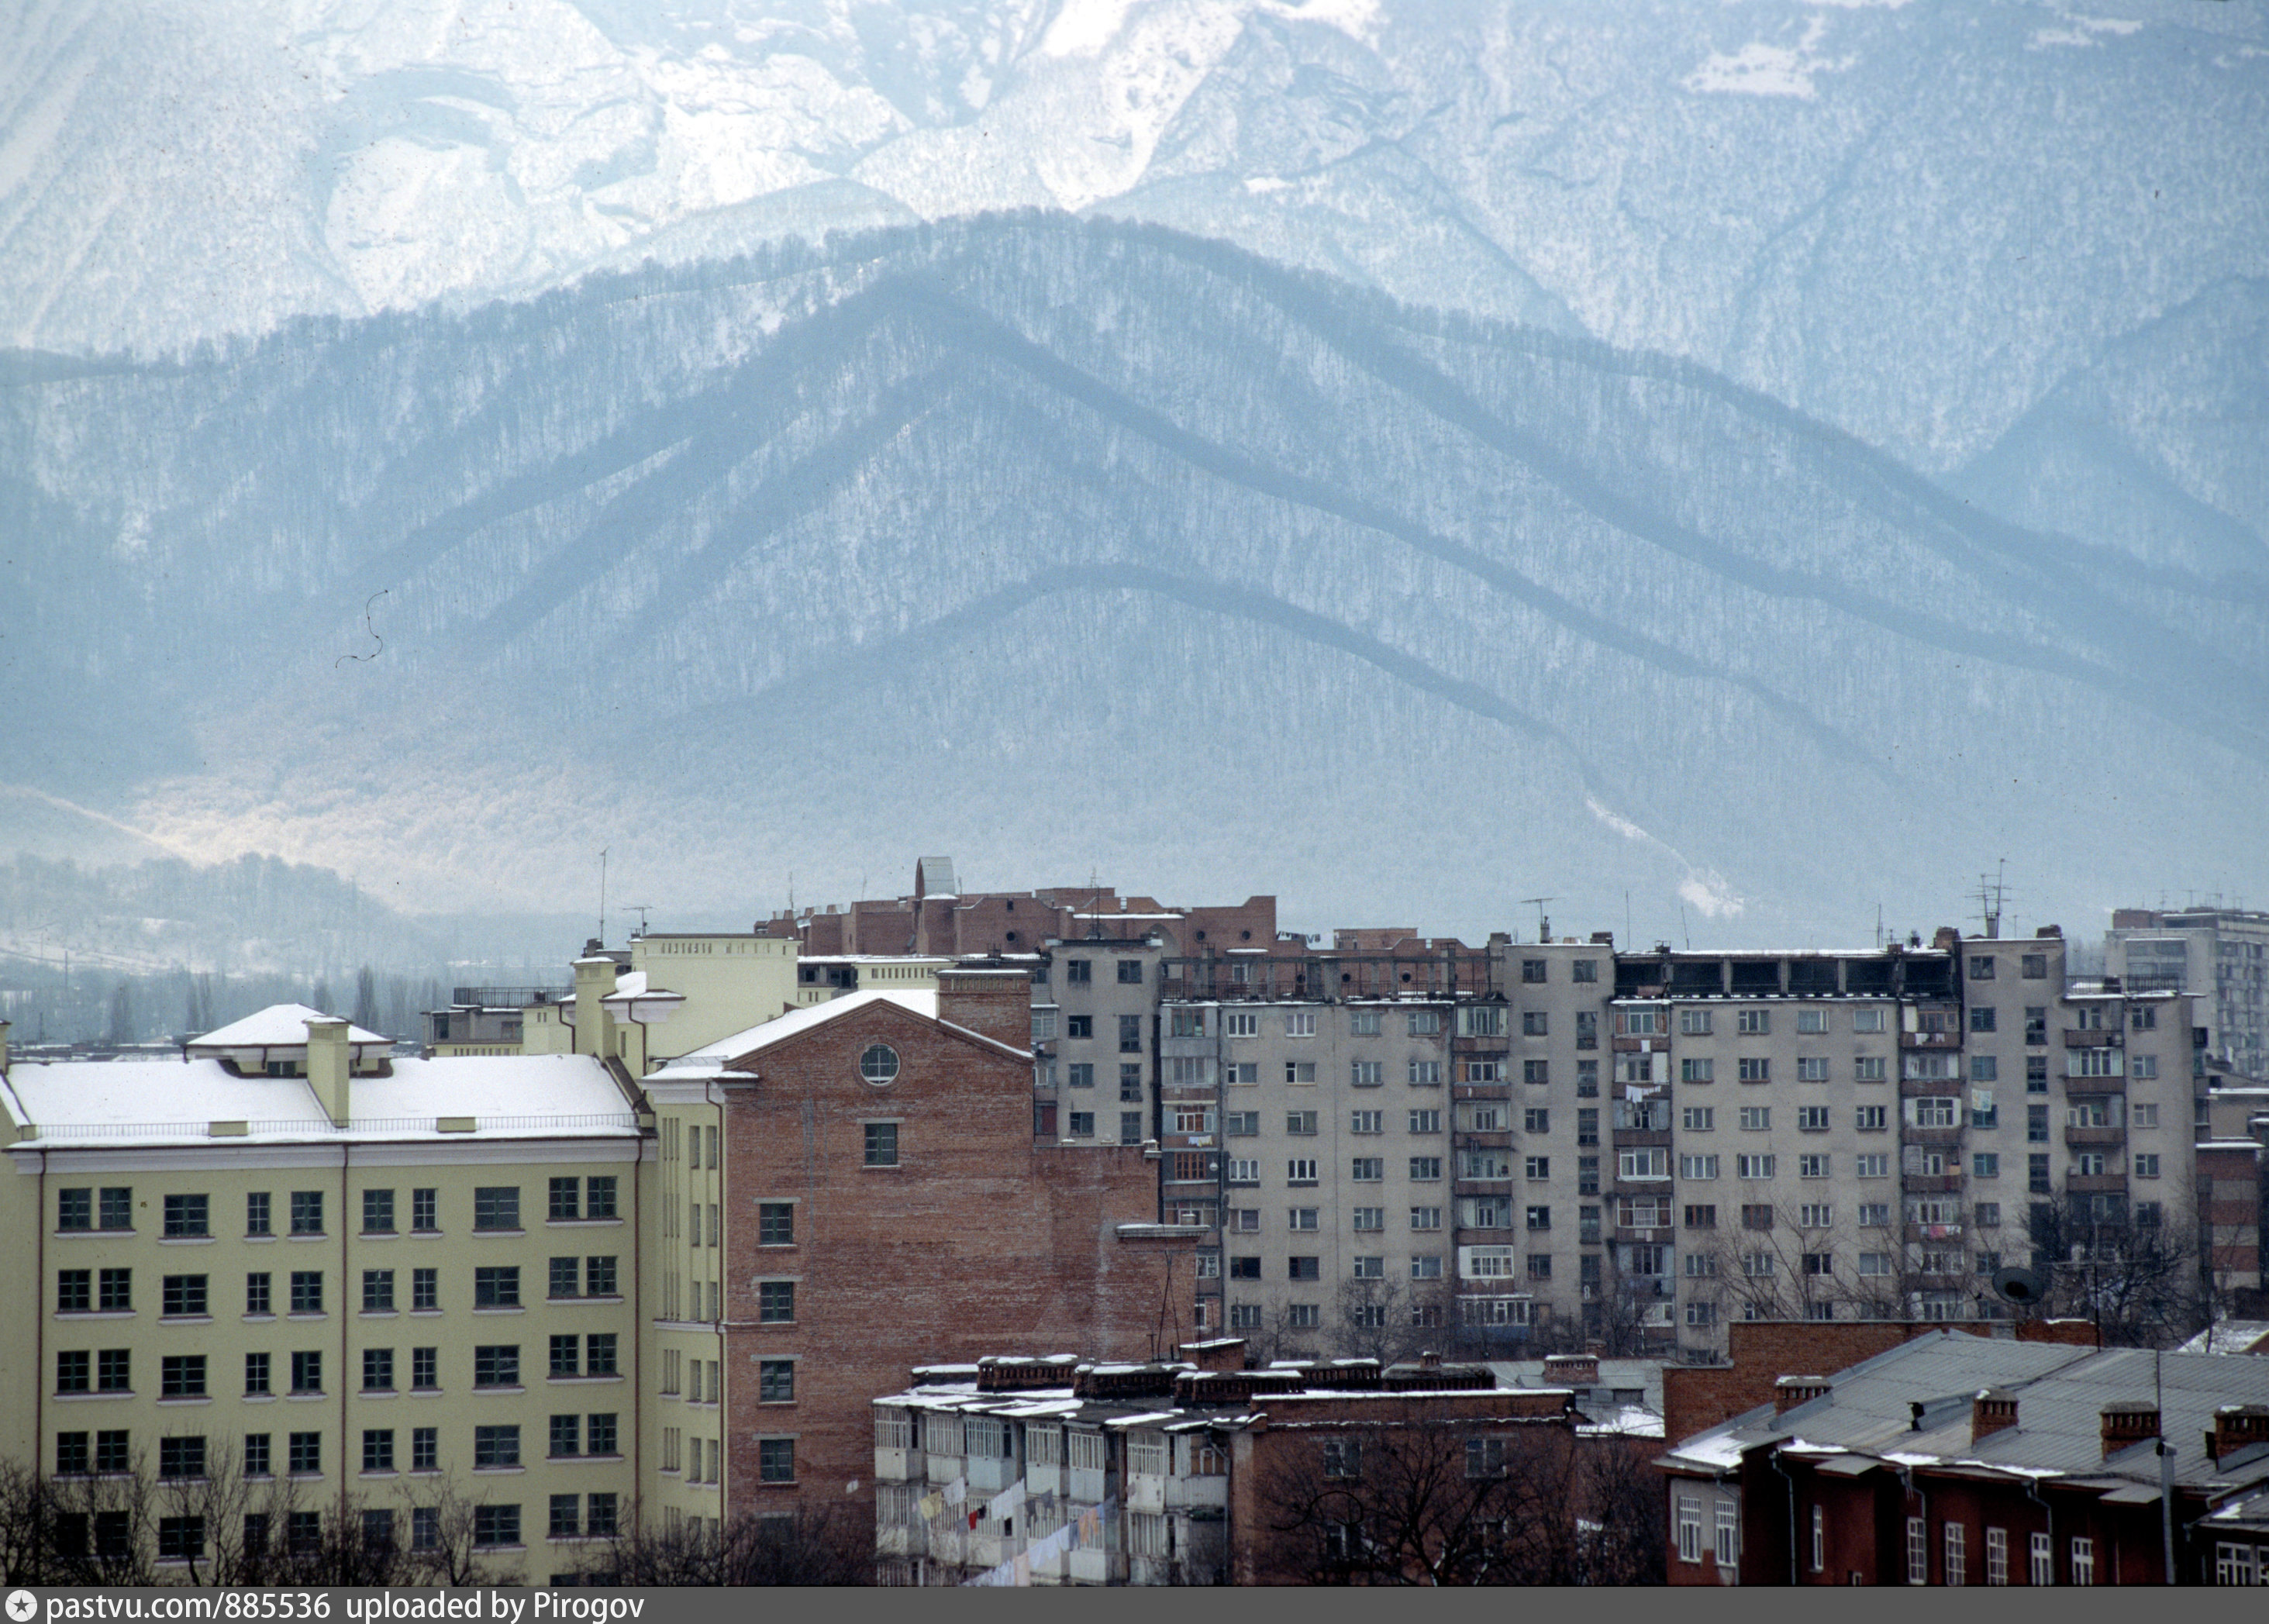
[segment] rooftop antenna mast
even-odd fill
[[[603,848],[599,855],[601,870],[600,880],[599,918],[598,939],[600,945],[603,947],[605,938],[606,896],[606,869],[609,849]]]
[[[1977,896],[1985,938],[1989,940],[1999,940],[2005,907],[2006,893],[2005,875],[2007,859],[1999,860],[1995,875],[1990,878],[1982,875],[1978,878]]]
[[[625,904],[628,908],[639,915],[639,934],[642,938],[647,933],[647,917],[654,904]]]
[[[1548,918],[1543,912],[1544,905],[1557,899],[1553,897],[1539,897],[1519,899],[1521,905],[1536,905],[1539,910],[1539,922],[1538,941],[1541,945],[1549,941]]]

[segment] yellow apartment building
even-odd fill
[[[469,1511],[472,1543],[490,1576],[536,1583],[576,1571],[587,1553],[633,1516],[643,1336],[639,1249],[643,1131],[635,1091],[598,1058],[571,1054],[417,1060],[390,1058],[388,1040],[308,1008],[279,1005],[192,1043],[181,1061],[9,1065],[0,1029],[0,1133],[13,1177],[0,1181],[0,1223],[19,1309],[0,1330],[0,1453],[53,1477],[95,1481],[141,1473],[159,1486],[224,1476],[285,1488],[293,1520],[357,1510],[411,1548],[439,1537],[441,1503]],[[156,1529],[161,1563],[243,1532],[160,1517]]]

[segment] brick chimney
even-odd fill
[[[1028,1054],[1031,1048],[1031,980],[1027,971],[1014,969],[989,970],[941,970],[938,974],[938,1016],[941,1021],[981,1034]]]
[[[1420,1353],[1418,1362],[1421,1369],[1427,1371],[1437,1371],[1441,1369],[1442,1362],[1441,1355],[1438,1350],[1427,1349]]]
[[[1795,1407],[1829,1395],[1832,1391],[1832,1384],[1827,1377],[1821,1376],[1782,1376],[1775,1383],[1775,1408],[1777,1415],[1785,1414]]]
[[[2152,1400],[2116,1401],[2103,1406],[2099,1415],[2103,1457],[2106,1458],[2154,1437],[2159,1435],[2159,1409]]]
[[[597,954],[595,940],[587,956],[573,962],[574,1052],[603,1059],[613,1055],[612,1020],[601,1001],[616,991],[619,967],[613,959]]]
[[[1244,1369],[1246,1345],[1243,1338],[1223,1338],[1179,1346],[1176,1351],[1183,1360],[1197,1366],[1200,1370],[1209,1373],[1234,1372]]]
[[[1972,1444],[1995,1433],[2015,1428],[2018,1424],[2018,1401],[2013,1394],[1999,1388],[1986,1388],[1974,1395],[1972,1409]]]
[[[2206,1438],[2206,1453],[2217,1464],[2225,1457],[2252,1446],[2269,1443],[2269,1405],[2240,1404],[2220,1406],[2214,1414],[2214,1428]]]
[[[1600,1378],[1600,1360],[1596,1354],[1586,1353],[1548,1355],[1544,1361],[1543,1377],[1548,1386],[1589,1386],[1597,1384]]]
[[[344,1127],[350,1119],[351,1048],[348,1041],[349,1023],[345,1020],[329,1016],[305,1021],[308,1033],[307,1076],[309,1086],[334,1125]]]

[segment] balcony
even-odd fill
[[[1667,1148],[1672,1144],[1672,1131],[1667,1126],[1660,1128],[1630,1128],[1616,1127],[1612,1130],[1613,1145],[1617,1148]]]
[[[1958,1076],[1948,1076],[1928,1078],[1901,1077],[1899,1083],[1899,1093],[1902,1097],[1929,1096],[1949,1096],[1961,1093],[1968,1085]]]
[[[2125,1137],[2125,1130],[2121,1126],[2067,1126],[2065,1131],[2065,1140],[2068,1147],[2094,1148],[2119,1147],[2124,1144]]]
[[[1509,1037],[1502,1035],[1485,1037],[1455,1036],[1451,1041],[1451,1051],[1453,1055],[1463,1057],[1508,1059],[1511,1052]]]
[[[2068,1193],[2103,1193],[2124,1192],[2128,1186],[2125,1173],[2110,1173],[2090,1175],[2073,1173],[2067,1177],[2065,1185]]]
[[[1918,1194],[1952,1194],[1960,1192],[1964,1183],[1961,1174],[1945,1174],[1941,1175],[1915,1174],[1903,1177],[1900,1186],[1904,1192]]]
[[[1459,1149],[1489,1149],[1511,1150],[1513,1144],[1513,1135],[1510,1130],[1459,1130],[1453,1134],[1454,1143]]]
[[[2066,1096],[2100,1096],[2125,1093],[2125,1080],[2124,1076],[2087,1077],[2069,1076],[2062,1080]]]
[[[1511,1096],[1511,1086],[1507,1083],[1474,1083],[1457,1081],[1452,1084],[1452,1099],[1457,1100],[1509,1100]]]
[[[2064,1047],[2067,1049],[2112,1048],[2122,1047],[2124,1043],[2124,1028],[2081,1030],[2069,1030],[2063,1032]]]
[[[1940,1241],[1955,1241],[1962,1238],[1963,1228],[1960,1222],[1936,1223],[1908,1222],[1904,1228],[1905,1239],[1911,1242]]]
[[[1958,1051],[1962,1046],[1962,1034],[1958,1031],[1942,1031],[1930,1032],[1918,1031],[1900,1033],[1900,1046],[1904,1051]]]
[[[1902,1127],[1901,1143],[1922,1148],[1951,1149],[1960,1148],[1964,1130],[1960,1126],[1921,1127],[1910,1126]]]

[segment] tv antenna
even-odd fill
[[[643,937],[647,933],[647,916],[654,904],[625,904],[625,907],[639,914],[638,934]]]
[[[1993,876],[1979,875],[1976,895],[1985,938],[1992,941],[1999,937],[2006,901],[2005,875],[2007,860],[2005,857],[1999,860]]]
[[[1549,941],[1548,919],[1543,912],[1544,905],[1557,899],[1551,896],[1518,899],[1522,905],[1536,905],[1539,909],[1539,924],[1538,941],[1541,945]]]
[[[603,947],[605,938],[606,892],[606,869],[609,849],[604,847],[599,854],[600,863],[599,930],[598,938],[600,945]]]

